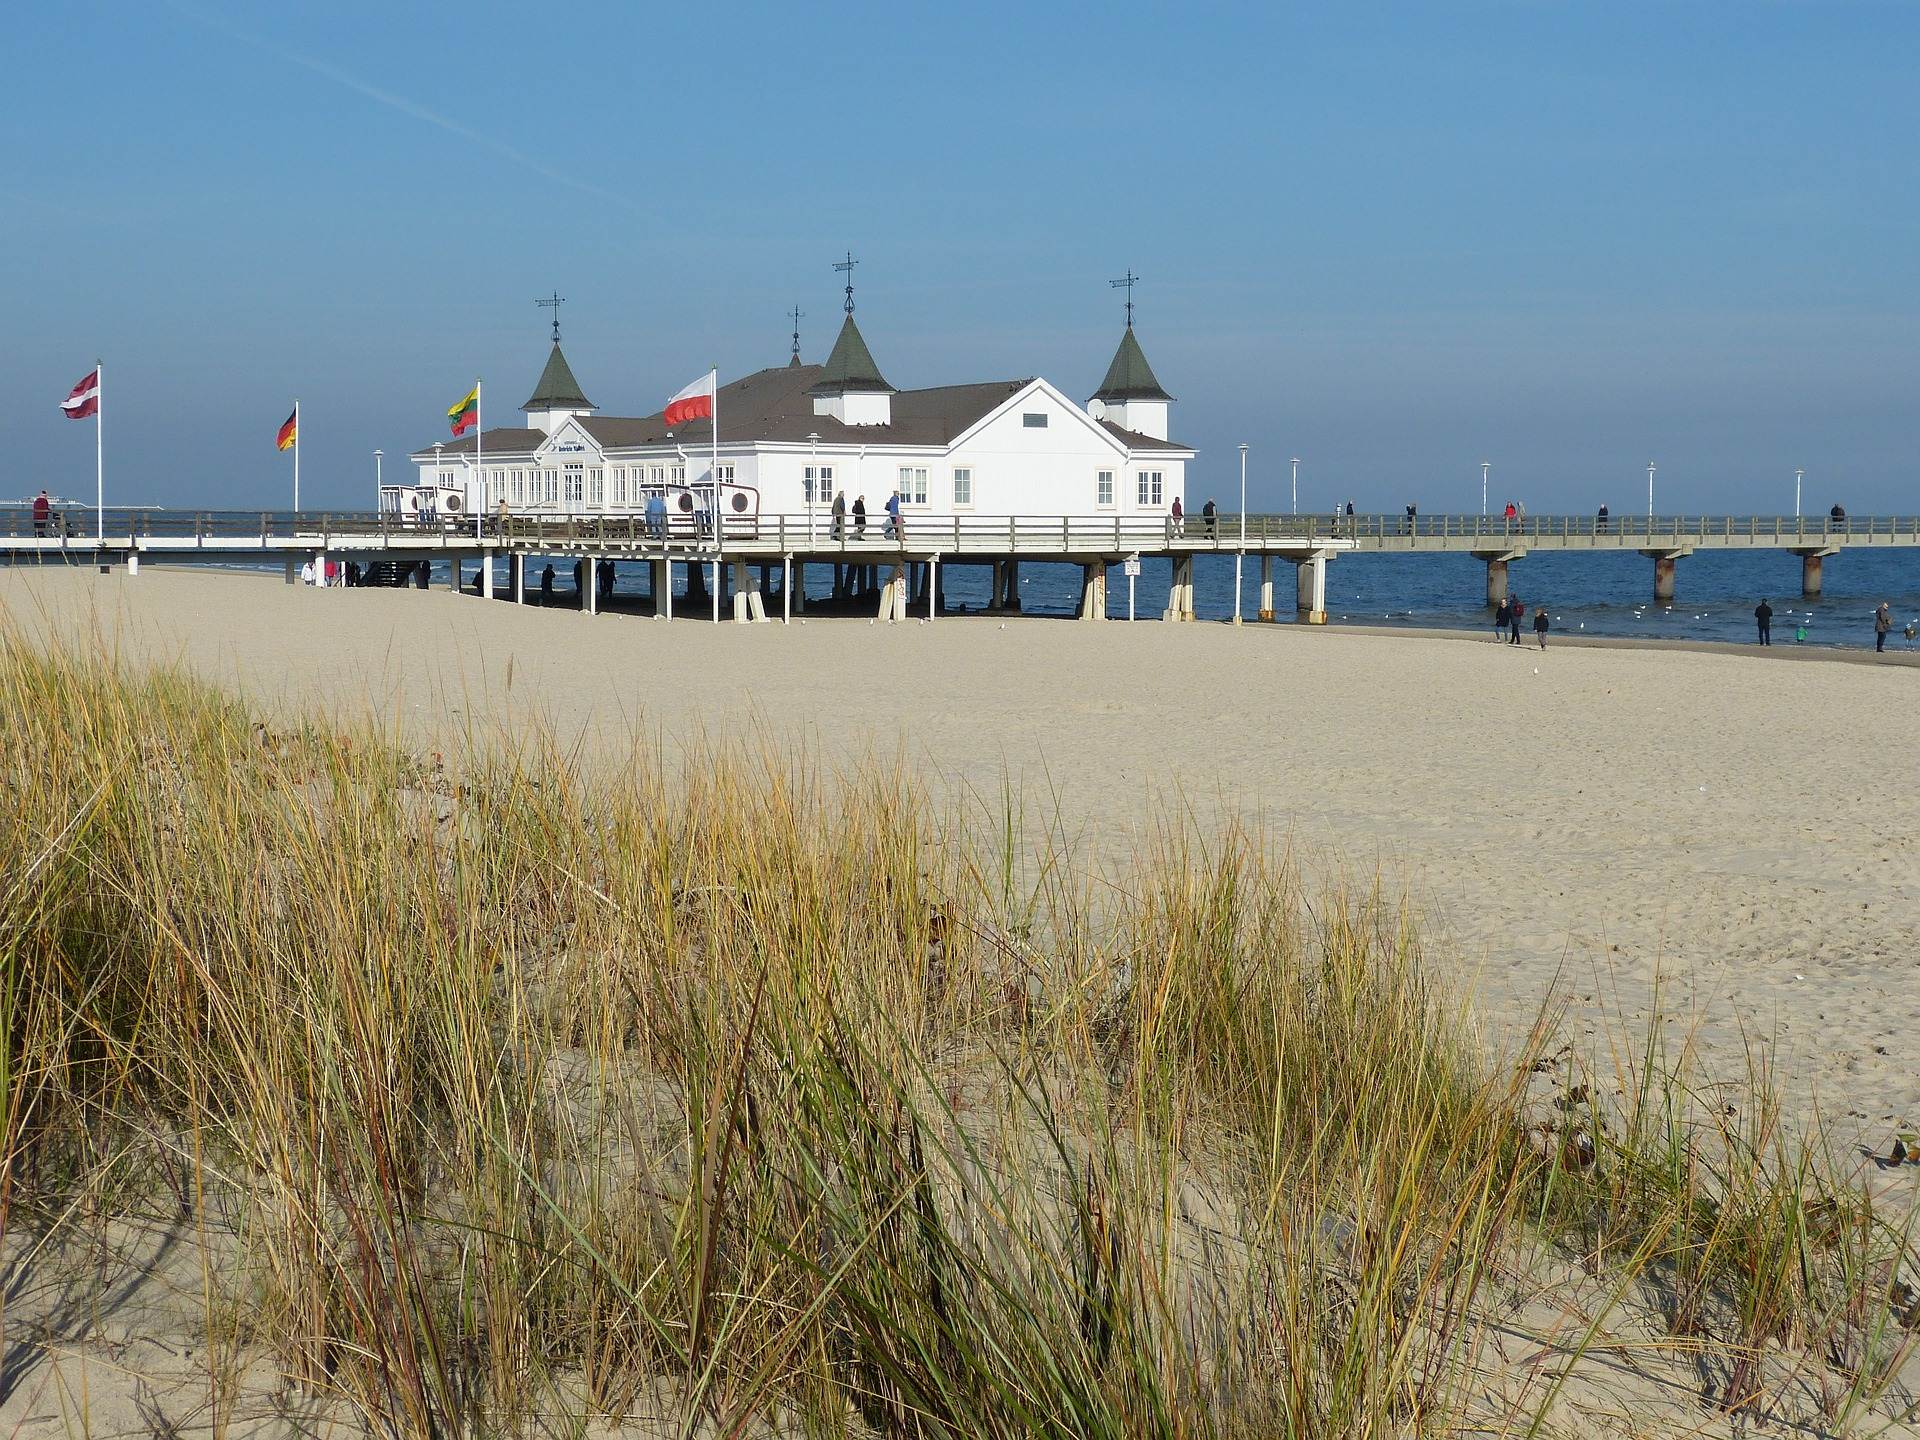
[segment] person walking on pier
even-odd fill
[[[652,538],[664,540],[667,532],[666,506],[663,493],[653,492],[648,495],[645,504],[645,515],[647,531]]]
[[[863,539],[866,526],[867,511],[863,493],[853,501],[852,512],[856,539]]]
[[[1518,647],[1521,643],[1521,622],[1525,614],[1525,606],[1516,595],[1512,600],[1509,612],[1510,635],[1508,643]]]
[[[1210,538],[1215,535],[1217,519],[1217,506],[1214,499],[1210,498],[1204,503],[1202,512],[1203,524],[1203,533]]]
[[[1175,496],[1171,506],[1170,515],[1172,534],[1178,537],[1184,533],[1184,512],[1182,500],[1179,496]]]
[[[1497,643],[1502,640],[1512,620],[1512,606],[1510,600],[1503,597],[1498,603],[1494,615],[1494,636]]]
[[[1764,597],[1754,611],[1758,632],[1758,645],[1771,647],[1771,622],[1774,611]]]
[[[836,491],[831,507],[831,534],[833,540],[838,541],[844,539],[847,507],[844,491]]]
[[[1893,627],[1889,604],[1883,601],[1876,610],[1874,617],[1875,645],[1876,652],[1883,652],[1887,636]]]
[[[1539,649],[1544,650],[1546,646],[1546,638],[1549,627],[1549,620],[1548,615],[1544,607],[1538,607],[1534,615],[1533,626]]]
[[[44,487],[35,498],[32,504],[33,529],[36,537],[46,536],[50,512],[50,496]]]
[[[1610,512],[1607,505],[1603,502],[1598,508],[1596,519],[1596,530],[1600,533],[1605,533],[1608,529]]]
[[[897,488],[891,494],[884,507],[887,514],[886,531],[888,538],[904,542],[904,532],[901,516],[901,497]]]

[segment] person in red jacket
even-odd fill
[[[32,503],[32,513],[35,537],[45,536],[50,516],[50,499],[47,491],[43,487]]]

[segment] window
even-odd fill
[[[956,468],[953,472],[953,503],[956,507],[969,506],[973,503],[971,468]]]
[[[580,506],[583,500],[584,482],[584,466],[577,464],[570,464],[565,467],[565,503],[570,508]]]
[[[825,503],[831,491],[834,472],[831,466],[809,467],[804,468],[803,485],[803,502],[808,503]]]
[[[588,500],[591,505],[598,507],[605,505],[605,473],[603,467],[592,467],[589,473],[589,485]]]
[[[901,466],[898,471],[899,480],[898,489],[903,503],[926,504],[928,499],[928,468]]]
[[[557,504],[559,497],[559,471],[549,469],[544,472],[544,501],[548,504]]]
[[[684,463],[676,463],[671,468],[671,479],[674,484],[684,484],[686,476],[686,468]]]
[[[1163,472],[1155,471],[1143,471],[1138,474],[1138,504],[1145,506],[1159,506],[1163,500]]]
[[[624,467],[616,467],[613,472],[613,504],[617,507],[625,507],[628,503],[628,470]]]
[[[735,469],[734,465],[725,464],[717,467],[717,480],[723,484],[730,484],[734,482]]]
[[[1045,412],[1028,412],[1022,414],[1022,423],[1024,428],[1047,428],[1049,417]]]
[[[1102,470],[1097,473],[1097,483],[1096,504],[1108,508],[1114,504],[1114,472],[1110,470]]]

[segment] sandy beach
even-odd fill
[[[375,712],[419,744],[537,718],[589,757],[620,754],[635,734],[762,734],[843,764],[907,762],[936,782],[997,802],[1004,776],[1023,789],[1029,822],[1054,817],[1107,861],[1167,802],[1189,804],[1204,823],[1232,810],[1291,840],[1310,865],[1334,864],[1406,889],[1444,961],[1470,983],[1491,1026],[1522,1026],[1557,992],[1588,1031],[1645,1021],[1658,977],[1677,1027],[1696,1014],[1710,1069],[1737,1073],[1747,1037],[1777,1041],[1794,1111],[1881,1145],[1894,1125],[1920,1123],[1920,1074],[1910,1060],[1920,1007],[1913,966],[1920,955],[1920,804],[1907,751],[1916,677],[1906,665],[1771,663],[1767,656],[1591,644],[1515,649],[1470,636],[958,618],[890,627],[843,619],[744,627],[524,608],[440,592],[316,591],[249,574],[148,569],[138,576],[14,569],[0,576],[0,601],[17,624],[81,638],[93,627],[126,657],[180,661],[275,711]]]

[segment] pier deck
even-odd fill
[[[1486,563],[1489,603],[1505,596],[1508,564],[1538,551],[1629,551],[1653,559],[1655,599],[1672,598],[1676,561],[1701,549],[1771,549],[1802,559],[1802,594],[1819,594],[1822,559],[1852,548],[1920,547],[1920,517],[1656,516],[1542,516],[1513,521],[1480,515],[1224,515],[1204,517],[909,517],[897,536],[880,515],[861,527],[825,516],[729,518],[719,538],[684,517],[675,516],[662,536],[638,516],[575,515],[447,518],[428,526],[373,512],[205,512],[109,509],[103,517],[71,509],[38,529],[24,510],[0,513],[0,554],[16,562],[59,557],[73,563],[281,556],[291,568],[315,556],[391,561],[450,560],[507,559],[517,573],[528,556],[627,559],[717,567],[807,564],[891,568],[972,562],[1014,567],[1021,561],[1079,563],[1087,573],[1087,609],[1104,611],[1105,567],[1146,556],[1170,559],[1175,569],[1168,618],[1191,615],[1191,559],[1200,554],[1243,554],[1261,562],[1261,615],[1272,615],[1272,560],[1299,565],[1298,608],[1317,619],[1324,611],[1325,564],[1343,554],[1470,554]]]

